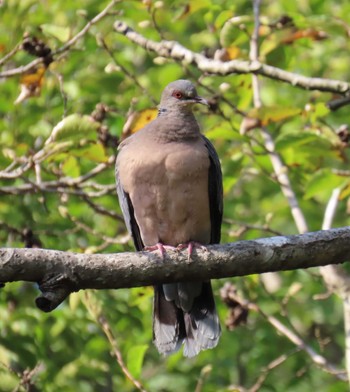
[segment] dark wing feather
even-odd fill
[[[211,223],[211,238],[210,243],[215,244],[220,243],[221,233],[221,227],[223,212],[223,196],[222,175],[220,161],[215,149],[211,142],[203,135],[201,135],[204,141],[209,154],[210,163],[209,172],[208,192],[209,192],[210,215]]]
[[[118,173],[118,169],[116,167],[116,181],[117,191],[119,202],[122,212],[127,229],[129,233],[132,237],[136,250],[141,251],[144,247],[144,245],[141,236],[140,230],[135,218],[134,213],[134,209],[129,196],[124,190],[121,184]]]
[[[202,350],[212,348],[216,346],[219,340],[221,333],[220,321],[217,314],[212,290],[210,282],[203,282],[202,287],[202,291],[200,295],[194,299],[193,308],[188,312],[184,313],[184,318],[186,333],[186,338],[184,344],[184,356],[188,357],[192,357],[198,354]]]
[[[185,328],[182,310],[175,305],[174,301],[167,301],[164,295],[162,285],[154,286],[154,302],[153,325],[153,340],[159,352],[163,354],[168,355],[178,350],[186,336]]]

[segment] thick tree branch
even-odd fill
[[[328,79],[308,77],[287,71],[268,65],[262,63],[257,60],[253,61],[233,60],[225,62],[208,58],[201,54],[191,51],[177,42],[164,40],[158,42],[148,39],[136,32],[129,26],[125,23],[117,20],[114,24],[114,28],[117,32],[126,36],[129,40],[146,49],[154,52],[158,55],[166,58],[170,58],[190,64],[194,64],[202,72],[220,75],[226,75],[234,73],[243,74],[249,74],[247,73],[258,74],[276,80],[288,83],[295,86],[309,90],[316,90],[342,94],[350,93],[350,84],[344,81]]]
[[[202,251],[193,255],[191,261],[187,262],[187,252],[169,252],[163,261],[157,254],[147,252],[111,254],[107,255],[97,254],[78,254],[53,250],[4,248],[0,249],[0,283],[19,281],[38,282],[43,295],[36,300],[38,307],[45,311],[51,311],[61,303],[71,292],[89,288],[98,289],[114,289],[150,285],[165,282],[205,280],[212,278],[221,278],[284,270],[289,270],[342,263],[350,260],[350,227],[329,230],[286,237],[282,236],[217,245],[208,246],[208,252]]]

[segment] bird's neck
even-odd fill
[[[160,107],[158,111],[158,118],[162,120],[166,126],[161,133],[161,138],[165,138],[169,141],[190,139],[197,138],[200,134],[200,129],[196,119],[194,115],[191,110],[184,110],[184,108],[181,110],[177,110],[173,108],[164,108]]]

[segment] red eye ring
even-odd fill
[[[178,99],[180,99],[184,96],[183,95],[180,91],[176,90],[174,92],[173,90],[172,96]]]

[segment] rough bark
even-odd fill
[[[0,282],[26,281],[37,282],[42,294],[36,301],[37,306],[44,311],[51,311],[61,303],[71,292],[83,289],[113,289],[151,285],[164,282],[206,280],[216,278],[230,277],[275,271],[288,270],[343,263],[350,260],[350,227],[335,229],[291,236],[282,236],[217,245],[208,246],[208,251],[199,250],[194,252],[190,261],[187,260],[187,251],[169,251],[163,260],[155,253],[144,252],[109,254],[81,254],[43,249],[27,249],[5,248],[0,249]]]
[[[164,40],[158,42],[148,39],[134,30],[123,21],[117,20],[114,24],[115,31],[126,36],[131,41],[139,46],[156,53],[159,56],[176,60],[188,64],[194,64],[203,73],[222,75],[222,76],[234,73],[241,74],[255,74],[260,75],[296,86],[304,89],[324,91],[342,94],[348,94],[350,89],[350,84],[344,81],[309,77],[283,70],[260,62],[256,60],[255,61],[233,60],[225,62],[209,58],[199,53],[194,52],[181,45],[177,42]]]

